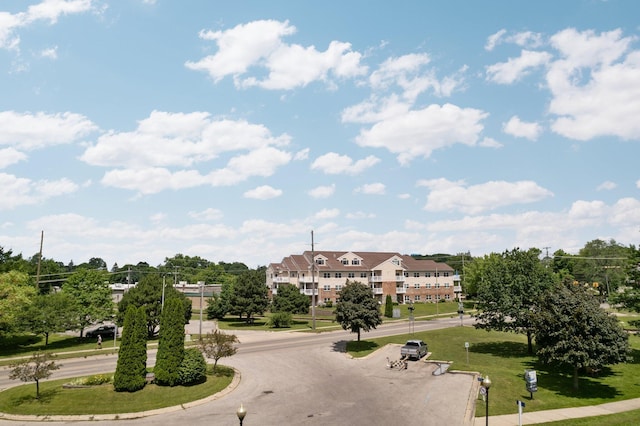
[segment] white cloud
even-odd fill
[[[493,148],[499,148],[503,147],[503,144],[490,137],[485,137],[477,144],[482,147]]]
[[[373,213],[367,213],[360,211],[356,211],[358,212],[348,213],[345,217],[348,219],[358,220],[361,219],[373,219],[377,216]]]
[[[348,155],[341,155],[331,152],[317,158],[311,165],[311,170],[318,170],[328,174],[343,174],[356,175],[380,162],[380,159],[372,155],[360,160],[354,162]]]
[[[16,177],[16,176],[4,173],[0,173],[0,210],[9,210],[24,205],[30,205],[37,204],[51,198],[75,192],[79,188],[78,185],[65,178],[57,180],[47,180],[33,181],[29,179]]]
[[[506,62],[494,64],[486,68],[487,74],[487,79],[499,84],[511,84],[525,76],[532,69],[546,64],[551,60],[552,56],[546,52],[542,52],[526,50],[522,50],[521,55],[516,58],[511,58]]]
[[[492,181],[481,184],[468,186],[462,181],[450,181],[443,178],[438,179],[418,181],[417,185],[429,188],[425,210],[430,211],[448,211],[457,210],[470,214],[476,214],[489,210],[494,210],[498,208],[514,204],[524,204],[536,202],[552,196],[554,194],[531,181],[508,182],[504,181]]]
[[[597,34],[592,31],[580,32],[574,29],[568,29],[551,36],[551,45],[560,52],[561,58],[551,65],[547,74],[547,84],[553,96],[549,106],[549,112],[558,116],[552,123],[551,129],[560,135],[577,140],[588,140],[596,137],[611,135],[626,139],[640,139],[640,121],[636,120],[640,113],[640,65],[640,50],[628,51],[635,37],[623,37],[622,32],[618,30]]]
[[[617,186],[618,185],[614,182],[610,181],[604,181],[596,188],[598,191],[605,190],[612,190],[616,188]]]
[[[542,127],[538,123],[532,122],[522,122],[518,116],[512,116],[507,123],[503,123],[503,131],[507,134],[517,137],[522,137],[531,140],[537,140],[539,136],[542,132]]]
[[[355,189],[355,192],[362,193],[368,195],[381,195],[385,194],[386,188],[385,184],[379,183],[372,183],[370,184],[365,184]]]
[[[411,111],[403,115],[390,118],[377,123],[367,130],[362,130],[356,139],[356,144],[365,147],[385,148],[391,152],[398,155],[398,161],[402,164],[407,164],[417,157],[428,158],[434,150],[443,148],[460,143],[471,146],[475,145],[483,128],[481,122],[488,114],[480,110],[469,108],[461,108],[455,105],[449,104],[439,105],[433,104],[423,109]]]
[[[8,145],[13,146],[20,150],[33,150],[55,145],[72,143],[98,130],[97,126],[82,115],[68,112],[56,114],[48,114],[41,112],[35,114],[10,111],[1,111],[0,116],[0,145]]]
[[[15,149],[10,147],[11,148],[0,149],[0,169],[6,168],[7,166],[26,160],[27,156],[23,153]]]
[[[55,60],[57,59],[57,51],[58,47],[56,45],[55,47],[42,50],[40,54],[41,57],[50,59]]]
[[[0,11],[0,48],[9,49],[17,49],[20,42],[20,37],[14,33],[18,30],[38,21],[48,21],[49,24],[56,24],[58,20],[61,16],[84,13],[93,9],[93,0],[44,0],[39,3],[28,6],[27,11],[13,14],[6,12]]]
[[[282,195],[283,191],[279,189],[276,189],[268,185],[262,185],[246,192],[242,195],[246,198],[249,198],[263,200],[270,199],[278,197]]]
[[[505,29],[502,29],[497,32],[489,36],[485,44],[485,50],[490,51],[492,51],[495,47],[497,45],[500,43],[502,38],[507,32]]]
[[[227,76],[233,76],[236,87],[248,87],[255,86],[275,90],[285,90],[307,85],[315,81],[325,81],[330,82],[330,78],[346,78],[360,76],[367,72],[366,67],[360,64],[362,55],[351,50],[351,44],[335,41],[331,41],[326,51],[319,51],[313,46],[305,47],[300,45],[284,43],[283,38],[296,33],[296,28],[287,21],[282,22],[273,20],[257,20],[223,31],[200,31],[201,39],[215,41],[219,50],[213,55],[207,56],[197,61],[189,61],[184,64],[189,69],[207,72],[216,83]],[[267,71],[248,75],[253,68],[262,68]],[[266,78],[257,77],[266,73]]]
[[[336,208],[332,208],[334,209],[323,209],[318,212],[314,215],[314,218],[319,219],[331,219],[339,216],[340,212],[340,210]]]
[[[331,196],[335,193],[335,184],[331,184],[333,185],[325,186],[319,186],[310,190],[308,193],[312,198],[327,198]]]
[[[192,211],[188,213],[189,217],[199,220],[206,221],[214,221],[222,219],[225,216],[221,210],[213,208],[208,208],[198,212]]]
[[[520,32],[506,36],[508,30],[502,29],[488,37],[485,46],[485,50],[491,51],[499,44],[506,42],[515,44],[524,47],[534,48],[542,45],[543,43],[542,34],[529,31]]]

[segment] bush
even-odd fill
[[[184,357],[179,369],[179,376],[180,384],[184,386],[192,385],[202,383],[206,381],[206,375],[207,365],[203,355],[197,348],[189,348],[184,351]]]
[[[328,308],[331,308],[333,306],[333,302],[330,300],[326,302],[325,302],[324,306]]]
[[[184,355],[184,342],[185,338],[184,327],[184,306],[179,298],[169,298],[165,303],[164,309],[161,315],[159,338],[157,356],[154,371],[157,384],[163,386],[175,386],[180,384],[179,371]]]
[[[390,318],[394,317],[393,316],[393,304],[391,295],[387,295],[386,297],[385,304],[385,317]]]
[[[114,389],[119,392],[134,392],[140,390],[145,387],[146,363],[147,359],[146,344],[146,314],[143,307],[137,308],[131,304],[126,311],[122,338],[120,350],[118,356],[117,365],[113,380]]]
[[[287,328],[291,327],[292,319],[292,314],[287,312],[280,312],[272,314],[272,315],[269,321],[269,326],[273,328]]]

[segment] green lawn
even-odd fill
[[[580,377],[580,390],[573,392],[571,372],[554,370],[538,363],[537,358],[527,354],[526,336],[510,333],[488,332],[470,327],[459,327],[450,329],[415,333],[414,335],[396,336],[351,343],[347,348],[353,356],[363,356],[388,343],[402,343],[409,338],[419,338],[428,343],[431,359],[453,361],[452,370],[477,371],[482,375],[489,375],[493,383],[490,392],[490,415],[518,413],[515,401],[519,399],[525,401],[527,411],[535,411],[559,408],[593,405],[619,400],[640,397],[640,337],[630,336],[634,361],[605,368],[600,372],[599,377]],[[534,395],[534,399],[530,401],[523,377],[525,368],[537,370],[538,390]],[[485,416],[485,405],[478,400],[476,416]],[[469,363],[467,364],[465,342],[469,342]]]
[[[539,424],[543,426],[600,426],[604,425],[609,426],[634,426],[639,423],[640,415],[640,409],[631,411],[602,416],[589,417],[585,418],[559,421]]]
[[[171,387],[148,385],[142,390],[134,393],[122,392],[115,392],[112,384],[108,384],[86,388],[67,389],[63,388],[63,384],[68,383],[72,379],[64,379],[41,382],[40,387],[41,396],[39,400],[35,399],[36,389],[35,382],[11,388],[0,393],[0,412],[12,414],[37,415],[41,416],[50,415],[112,414],[136,412],[174,406],[208,397],[224,389],[231,383],[234,373],[231,368],[218,366],[218,375],[208,375],[206,383],[185,387],[181,386]]]

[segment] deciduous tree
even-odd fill
[[[603,366],[627,361],[629,353],[628,335],[622,328],[617,319],[602,309],[596,297],[581,285],[561,285],[545,293],[535,311],[534,328],[538,356],[541,362],[552,365],[571,368],[573,373],[573,386],[577,391],[579,384],[579,369],[599,369]]]
[[[360,341],[361,331],[367,332],[375,328],[382,323],[382,319],[378,303],[374,298],[370,287],[360,282],[355,281],[351,282],[347,280],[346,284],[342,290],[335,309],[336,321],[340,323],[343,329],[356,333],[358,337],[357,340]]]
[[[214,373],[220,358],[233,356],[237,351],[237,348],[233,345],[239,343],[237,336],[232,334],[226,334],[217,329],[213,333],[209,332],[199,340],[198,347],[205,356],[214,360]]]
[[[62,291],[76,301],[78,308],[78,325],[80,328],[80,336],[83,336],[84,329],[88,326],[111,318],[114,312],[114,308],[111,290],[108,284],[108,277],[106,271],[86,269],[81,269],[71,275],[64,284]]]
[[[24,382],[36,381],[36,399],[40,399],[39,386],[39,381],[47,378],[51,376],[53,371],[61,368],[52,359],[53,355],[44,352],[38,351],[31,356],[28,360],[24,360],[10,365],[11,371],[9,377],[11,380],[19,379]]]
[[[39,295],[34,298],[33,303],[21,314],[21,328],[29,332],[36,334],[41,334],[45,336],[45,346],[48,345],[48,340],[50,333],[61,332],[68,330],[74,330],[78,328],[78,322],[79,312],[77,303],[69,294],[61,292]]]
[[[15,271],[0,274],[0,337],[17,329],[22,313],[30,307],[36,294],[35,288],[30,284],[28,275],[24,273]]]
[[[310,302],[308,297],[301,293],[299,289],[295,285],[289,284],[282,284],[278,286],[277,294],[273,296],[273,299],[271,307],[271,312],[285,312],[293,314],[308,314]]]

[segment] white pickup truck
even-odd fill
[[[401,358],[410,358],[418,360],[427,354],[427,344],[421,340],[409,340],[401,348]]]

